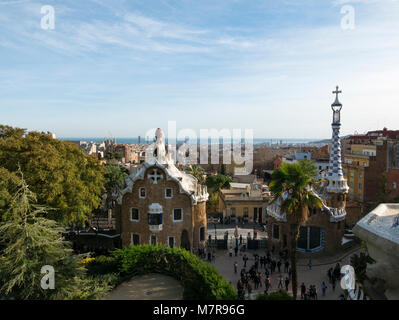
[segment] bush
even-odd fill
[[[117,261],[115,257],[101,256],[100,256],[93,259],[94,258],[88,258],[93,260],[90,260],[86,263],[87,273],[89,275],[101,275],[113,273],[119,273]]]
[[[292,298],[286,291],[282,290],[278,291],[280,292],[273,292],[267,295],[265,294],[261,294],[256,297],[256,300],[293,300],[293,296]]]
[[[178,248],[171,248],[164,246],[141,245],[139,246],[132,246],[114,251],[115,261],[110,260],[96,263],[108,265],[110,269],[114,268],[118,270],[120,278],[126,279],[138,275],[142,275],[150,273],[158,273],[168,275],[173,277],[181,282],[184,288],[184,299],[192,300],[201,299],[211,300],[220,299],[228,300],[238,298],[232,285],[223,279],[216,268],[207,264],[188,251]]]

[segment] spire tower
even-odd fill
[[[340,112],[342,108],[342,105],[339,101],[338,95],[342,92],[337,85],[335,92],[334,90],[332,94],[337,94],[334,102],[331,106],[333,113],[332,131],[333,131],[331,143],[330,158],[327,178],[328,182],[327,191],[333,193],[347,193],[349,189],[347,185],[347,182],[343,175],[341,155],[341,145],[339,136],[341,124],[340,121]]]

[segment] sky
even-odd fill
[[[330,138],[331,134],[333,91],[338,84],[342,90],[341,135],[354,134],[384,128],[399,130],[399,0],[203,0],[66,0],[60,1],[0,0],[0,123],[34,130],[54,132],[58,137],[136,137],[155,127],[167,128],[168,121],[176,121],[177,130],[188,128],[199,133],[199,129],[252,129],[255,138]],[[42,19],[47,15],[40,10],[47,5],[54,7],[54,29],[43,28]],[[347,7],[353,8],[354,15],[348,16]],[[354,28],[346,28],[348,20]]]

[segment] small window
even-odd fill
[[[175,247],[175,237],[168,237],[168,246],[172,248]]]
[[[141,235],[132,233],[131,236],[131,244],[136,245],[140,245],[140,236]]]
[[[249,211],[248,207],[244,207],[243,210],[243,216],[244,218],[248,218],[249,216]]]
[[[236,209],[235,208],[231,208],[231,217],[236,217]]]
[[[280,239],[280,226],[277,224],[273,224],[272,229],[272,233],[273,239],[278,240]]]
[[[166,188],[165,191],[165,198],[170,199],[173,197],[173,189],[171,188]]]
[[[362,187],[362,184],[360,182],[359,184],[359,188],[361,191]]]
[[[354,172],[352,170],[350,173],[350,177],[354,177]]]
[[[396,189],[397,187],[397,186],[396,182],[393,182],[393,189]]]
[[[155,235],[150,235],[150,243],[149,241],[150,245],[156,245],[157,243],[157,239]]]
[[[183,221],[183,210],[180,208],[176,209],[173,209],[173,220],[174,222],[178,222]]]
[[[145,198],[146,196],[146,191],[144,187],[140,187],[142,188],[139,188],[139,198]]]
[[[135,222],[139,221],[139,212],[138,208],[131,208],[130,211],[130,220],[133,221],[137,221]]]

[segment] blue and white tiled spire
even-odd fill
[[[338,94],[342,92],[338,90],[338,85],[333,93],[336,94],[336,98],[335,102],[331,105],[333,112],[333,120],[332,127],[333,133],[332,137],[330,155],[330,159],[327,179],[328,181],[327,191],[337,193],[346,193],[349,189],[346,180],[343,175],[341,155],[341,145],[339,135],[341,125],[340,120],[340,112],[342,108],[342,104],[338,101]]]

